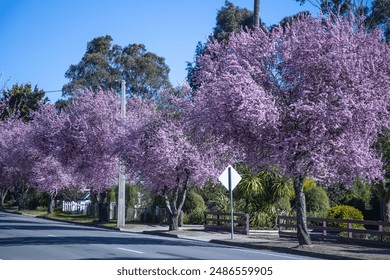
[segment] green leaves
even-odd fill
[[[11,89],[5,90],[1,93],[0,102],[0,120],[4,120],[8,118],[13,115],[26,121],[31,120],[32,116],[32,112],[36,111],[40,104],[44,104],[48,102],[47,98],[44,91],[38,89],[37,84],[33,89],[31,83],[25,84],[15,84]]]
[[[160,90],[172,88],[168,77],[170,69],[166,64],[164,58],[146,50],[146,47],[142,44],[130,44],[126,47],[122,47],[118,45],[112,45],[112,37],[109,35],[95,38],[88,43],[86,52],[79,63],[75,65],[71,65],[65,75],[70,81],[63,88],[63,95],[72,97],[78,94],[81,90],[90,89],[94,91],[99,90],[108,90],[119,91],[120,84],[119,80],[125,79],[127,87],[127,96],[137,96],[143,98],[151,98],[156,96]]]

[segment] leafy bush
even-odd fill
[[[205,203],[207,211],[214,211],[229,212],[230,210],[230,198],[228,192],[225,187],[220,184],[216,184],[215,186],[212,182],[207,182],[200,193]]]
[[[268,229],[276,227],[276,216],[289,213],[291,210],[290,200],[293,196],[294,192],[292,185],[292,181],[280,174],[275,167],[270,167],[266,169],[262,169],[255,173],[250,168],[243,166],[238,166],[238,170],[242,178],[242,179],[234,191],[235,204],[237,212],[242,212],[249,213],[250,217],[250,227],[254,229]]]
[[[197,193],[193,190],[190,190],[187,195],[183,208],[185,215],[184,219],[184,223],[197,224],[202,224],[203,222],[204,216],[204,212],[206,209],[205,203],[202,197]]]
[[[250,228],[255,229],[267,229],[274,228],[275,226],[275,215],[271,214],[273,213],[261,212],[256,212],[251,215],[250,216]]]
[[[330,206],[329,199],[325,190],[317,185],[313,180],[309,178],[310,179],[306,179],[303,185],[303,190],[305,194],[306,202],[306,209],[308,217],[326,217]]]
[[[346,205],[338,205],[329,209],[328,216],[328,218],[338,219],[359,220],[363,220],[363,214],[359,210],[354,207]],[[343,228],[347,228],[348,224],[347,223],[337,222],[329,222],[329,226],[332,227]],[[359,229],[364,229],[364,225],[360,224],[352,224],[352,228]]]
[[[258,208],[262,210],[250,212],[250,229],[272,229],[276,228],[277,222],[277,215],[292,215],[292,209],[290,203],[290,199],[288,196],[280,197],[276,203],[267,207]]]
[[[390,242],[390,236],[384,236],[382,240],[385,241]],[[384,227],[384,229],[382,229],[386,232],[390,232],[390,227]]]

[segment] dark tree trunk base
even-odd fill
[[[98,222],[101,223],[108,223],[109,221],[109,205],[107,199],[107,193],[105,192],[103,192],[99,194],[98,208]]]
[[[389,201],[385,203],[384,220],[384,221],[389,222],[390,222],[390,203]]]
[[[168,220],[169,224],[169,231],[171,231],[178,230],[179,228],[179,215],[177,214],[175,215],[170,215]]]
[[[295,194],[295,198],[297,217],[297,236],[300,247],[301,246],[312,245],[311,240],[309,232],[307,227],[306,214],[306,207],[305,196],[303,190],[303,178],[295,178],[293,183],[294,185]]]

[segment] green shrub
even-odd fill
[[[390,236],[383,236],[382,240],[388,242],[390,242]],[[384,227],[384,232],[390,232],[390,227]]]
[[[253,229],[270,229],[275,227],[275,215],[271,214],[273,213],[261,212],[256,212],[250,215],[250,228]]]
[[[359,220],[363,220],[363,214],[357,209],[351,206],[345,205],[337,205],[331,208],[330,207],[328,214],[328,218],[337,219]],[[337,222],[329,222],[328,226],[332,227],[343,228],[347,228],[348,224],[347,223]],[[352,228],[359,229],[364,229],[364,225],[360,224],[352,224]]]
[[[310,179],[306,179],[303,185],[303,190],[305,194],[306,202],[306,209],[308,217],[326,217],[330,206],[329,199],[325,190],[317,185],[313,180],[309,178]]]
[[[205,203],[202,197],[197,193],[193,190],[190,190],[187,195],[183,208],[184,213],[185,213],[184,219],[184,223],[197,224],[202,224],[203,222],[204,216],[204,212],[206,208]]]
[[[204,220],[204,211],[196,210],[184,214],[184,224],[203,224]]]

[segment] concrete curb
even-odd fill
[[[257,244],[243,243],[237,243],[228,241],[220,240],[211,240],[210,243],[232,246],[240,247],[244,248],[260,250],[265,250],[280,253],[286,253],[303,256],[333,260],[359,260],[359,258],[355,258],[344,256],[340,256],[323,253],[307,251],[305,251],[293,248],[275,247],[266,246]]]
[[[246,243],[224,240],[214,239],[200,238],[189,236],[172,233],[163,232],[155,231],[147,231],[137,232],[129,230],[120,230],[124,232],[137,233],[158,236],[175,238],[180,239],[192,240],[197,241],[228,246],[243,248],[261,250],[265,250],[273,252],[282,253],[287,253],[296,255],[327,259],[330,260],[359,260],[359,258],[348,257],[316,252],[300,250],[295,248],[279,247],[274,247],[265,245]]]

